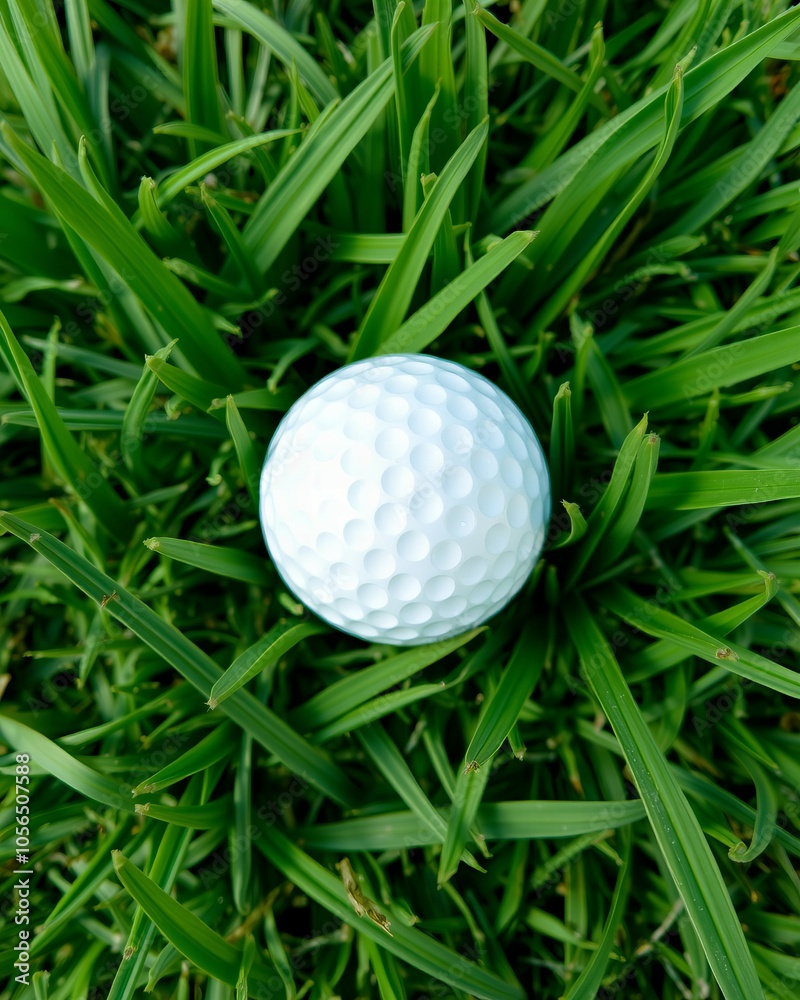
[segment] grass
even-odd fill
[[[789,1000],[800,991],[800,430],[800,86],[800,12],[786,3],[675,2],[642,8],[607,0],[527,0],[514,4],[209,0],[0,1],[0,441],[0,751],[2,998],[227,998],[573,1000]],[[409,651],[358,642],[319,624],[283,587],[263,548],[257,513],[259,466],[282,413],[313,382],[350,360],[392,351],[429,352],[455,359],[495,379],[529,415],[549,452],[556,504],[543,558],[520,596],[485,628]],[[29,947],[29,973],[14,965],[20,940]],[[30,867],[30,896],[14,887]]]

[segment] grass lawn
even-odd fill
[[[419,0],[0,0],[0,987],[0,999],[413,1000],[788,1000],[800,996],[800,89],[800,10],[784,1],[672,0],[640,5],[620,0]],[[410,649],[365,643],[320,624],[284,587],[263,546],[257,484],[267,446],[283,413],[310,385],[349,361],[392,352],[429,353],[458,361],[496,381],[528,415],[549,456],[555,505],[543,557],[519,596],[484,628]]]

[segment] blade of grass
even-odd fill
[[[647,426],[647,414],[628,435],[620,449],[608,486],[587,519],[587,530],[573,560],[565,587],[571,588],[581,575],[607,530],[614,513],[622,503]]]
[[[570,493],[573,467],[575,459],[575,439],[572,414],[570,382],[564,382],[560,386],[553,401],[553,410],[549,453],[550,463],[549,468],[552,487],[552,497],[562,499]]]
[[[264,560],[247,551],[176,538],[162,537],[146,538],[143,543],[151,550],[157,552],[159,556],[174,560],[199,569],[211,574],[225,577],[256,585],[267,585],[272,579]]]
[[[115,871],[121,883],[165,937],[185,957],[208,975],[230,985],[236,985],[241,964],[241,952],[200,920],[197,916],[167,893],[129,861],[120,851],[116,850],[112,854]],[[275,970],[262,959],[256,958],[249,972],[249,979],[253,987],[259,984],[266,987]],[[254,989],[251,995],[258,996]]]
[[[734,910],[728,890],[695,815],[688,804],[642,716],[607,643],[582,599],[576,594],[564,609],[565,619],[588,681],[622,748],[642,799],[656,840],[717,981],[727,1000],[753,1000],[764,996],[741,925]]]
[[[673,641],[715,666],[723,666],[733,673],[794,698],[800,697],[800,674],[744,647],[730,642],[726,643],[665,609],[637,599],[636,595],[617,584],[610,584],[603,588],[603,600],[608,608],[647,634]]]
[[[373,355],[405,316],[421,274],[439,229],[456,192],[462,184],[477,156],[488,132],[488,123],[484,122],[470,134],[446,165],[419,211],[398,255],[390,266],[371,302],[351,349],[348,360],[355,360]]]
[[[645,404],[655,408],[707,395],[714,387],[725,388],[796,363],[800,358],[800,327],[792,327],[777,332],[738,341],[674,362],[667,371],[657,371],[635,378],[626,385],[625,394],[632,408]]]
[[[527,699],[535,688],[544,667],[546,648],[544,622],[538,619],[532,619],[524,627],[509,659],[503,669],[499,683],[494,691],[485,702],[474,734],[465,755],[465,764],[470,771],[485,766],[499,750],[516,723]]]
[[[676,141],[681,121],[684,101],[683,75],[680,68],[676,67],[673,81],[666,94],[664,108],[664,132],[653,162],[631,196],[612,223],[597,242],[585,253],[557,293],[552,296],[538,317],[536,326],[537,330],[545,330],[568,304],[608,252],[643,201],[668,162]],[[593,160],[585,168],[594,174]],[[600,360],[595,358],[597,367],[602,369]]]
[[[394,686],[440,660],[478,635],[484,629],[476,629],[452,638],[409,650],[389,657],[372,667],[365,668],[332,684],[290,713],[290,722],[299,731],[307,731],[321,727],[350,711],[369,699]]]
[[[502,233],[536,209],[544,206],[570,183],[578,169],[594,154],[592,180],[597,185],[656,145],[663,133],[660,124],[662,103],[668,89],[664,86],[643,98],[584,138],[533,179],[522,184],[497,207],[488,221],[489,230]],[[684,126],[721,102],[784,39],[797,29],[800,13],[787,11],[744,37],[717,52],[686,74],[684,82],[684,102],[681,126]],[[559,216],[555,213],[546,219],[549,225],[557,223]],[[563,201],[558,210],[566,216],[570,208]],[[619,134],[619,142],[612,141]]]
[[[750,505],[800,497],[800,471],[793,469],[761,470],[722,470],[711,472],[664,473],[656,475],[651,484],[646,504],[646,510],[689,510],[721,508],[733,505]]]
[[[130,957],[125,961],[121,962],[109,990],[108,1000],[125,1000],[135,992],[156,935],[156,927],[141,908],[137,907],[127,937],[125,955]],[[147,874],[151,881],[166,892],[170,893],[184,862],[193,831],[174,825],[167,825],[164,830]],[[206,770],[203,776],[197,774],[191,778],[180,800],[181,805],[186,806],[202,803],[208,799],[211,791],[211,783]],[[106,857],[113,865],[113,855]],[[130,843],[126,849],[133,855]]]
[[[276,129],[238,139],[218,146],[200,155],[195,159],[159,180],[156,195],[158,207],[163,210],[190,185],[211,173],[224,163],[274,142],[283,140],[296,133],[291,129]],[[160,131],[164,132],[167,126],[162,126]],[[134,224],[138,221],[134,215]]]
[[[593,802],[579,801],[521,800],[510,802],[482,802],[478,810],[478,820],[487,841],[510,841],[566,838],[590,834],[594,836],[608,829],[616,829],[641,820],[646,815],[640,800]],[[442,843],[434,828],[421,827],[417,816],[411,811],[387,813],[301,827],[304,843],[311,848],[329,851],[367,850],[388,851],[413,846],[424,846]],[[439,808],[441,815],[447,818],[447,808]]]
[[[242,653],[231,665],[213,686],[208,702],[209,708],[214,709],[265,669],[275,663],[290,650],[305,638],[330,631],[327,626],[313,622],[281,620],[261,639]]]
[[[650,486],[655,475],[658,462],[660,439],[657,435],[649,433],[640,446],[633,470],[629,489],[621,506],[615,514],[612,522],[596,550],[592,563],[592,571],[596,573],[613,564],[627,548],[640,521]]]
[[[433,805],[420,786],[407,763],[394,743],[379,723],[376,722],[361,729],[357,734],[358,740],[370,759],[401,799],[418,818],[420,823],[431,827],[443,843],[447,833],[447,825],[441,814]],[[470,852],[465,851],[461,858],[470,866],[481,872],[485,871]]]
[[[213,8],[211,0],[187,0],[181,9],[182,65],[183,84],[188,122],[225,134],[226,129],[220,102],[217,53],[213,21]],[[189,143],[192,157],[196,156],[196,142],[190,138]]]
[[[150,776],[139,781],[132,791],[134,797],[141,794],[152,794],[195,774],[231,756],[233,739],[236,730],[233,725],[226,721],[213,728],[209,734],[180,756]]]
[[[403,232],[407,233],[411,228],[418,213],[423,200],[422,177],[430,173],[429,138],[431,117],[440,93],[440,87],[437,85],[412,134],[407,167],[404,174],[403,203]]]
[[[479,768],[468,767],[461,770],[456,779],[456,786],[451,809],[448,818],[446,837],[441,852],[437,877],[437,882],[440,887],[448,882],[456,873],[477,815],[480,804],[491,774],[491,767]]]
[[[228,250],[228,256],[230,260],[236,263],[238,272],[243,276],[250,291],[253,296],[258,296],[262,290],[263,282],[249,255],[240,231],[231,218],[225,207],[209,194],[206,184],[200,184],[202,202]]]
[[[120,448],[125,466],[139,485],[150,487],[155,486],[156,480],[145,464],[142,446],[147,421],[158,384],[158,377],[145,362],[142,373],[125,411],[120,436]],[[177,341],[173,341],[155,354],[159,359],[166,361]]]
[[[226,407],[225,414],[228,431],[234,444],[243,480],[253,503],[258,505],[259,491],[260,470],[252,439],[242,419],[237,406],[232,396],[227,396],[226,401]]]
[[[375,348],[375,353],[385,354],[398,353],[419,353],[445,331],[464,309],[526,248],[535,237],[533,233],[516,232],[493,246],[478,262],[470,265],[455,279],[443,288]]]

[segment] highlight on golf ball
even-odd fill
[[[276,568],[288,587],[305,606],[336,628],[362,639],[397,645],[420,645],[458,634],[489,619],[509,602],[527,580],[541,551],[550,514],[550,484],[544,453],[530,423],[512,400],[488,379],[457,363],[429,355],[397,354],[352,363],[323,378],[292,406],[279,425],[267,452],[260,483],[260,515],[266,543]]]

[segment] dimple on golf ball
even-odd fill
[[[508,396],[486,378],[456,363],[428,355],[399,354],[377,357],[347,365],[319,381],[288,410],[270,444],[261,476],[260,511],[265,539],[274,564],[287,586],[310,610],[338,629],[366,640],[397,645],[419,645],[458,634],[489,619],[510,601],[527,579],[542,548],[550,512],[550,484],[544,454],[530,423]]]

